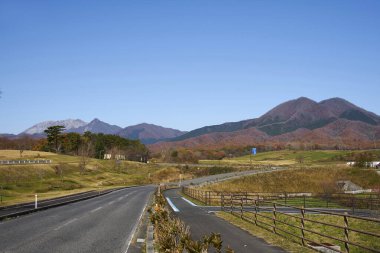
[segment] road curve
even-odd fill
[[[55,253],[64,252],[89,252],[93,253],[100,252],[116,252],[121,253],[127,252],[130,245],[131,240],[143,211],[151,195],[155,189],[153,185],[123,189],[98,197],[55,208],[50,209],[13,219],[0,222],[0,253],[57,252]]]

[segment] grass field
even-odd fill
[[[341,164],[345,164],[345,161],[341,161],[341,158],[345,158],[347,155],[360,153],[365,152],[370,152],[379,158],[380,154],[380,150],[362,151],[353,151],[331,150],[298,151],[290,150],[283,150],[279,151],[262,152],[251,156],[249,155],[240,157],[232,158],[225,158],[222,160],[201,160],[200,163],[204,164],[227,165],[268,165],[279,166],[300,165],[299,163],[300,157],[303,160],[302,165],[314,165]]]
[[[323,193],[335,192],[337,190],[336,185],[336,181],[341,180],[349,180],[362,187],[367,189],[380,187],[380,175],[373,169],[363,169],[350,167],[346,167],[326,166],[328,167],[312,168],[305,168],[281,171],[274,173],[268,173],[249,176],[237,179],[230,180],[219,183],[208,185],[202,188],[206,190],[234,192],[300,192]]]
[[[205,168],[184,168],[174,165],[163,166],[156,164],[149,164],[127,161],[121,161],[118,163],[114,160],[103,160],[86,158],[86,163],[85,170],[80,169],[81,157],[77,156],[59,155],[47,152],[28,151],[24,151],[21,158],[19,150],[0,150],[0,160],[37,159],[52,159],[52,164],[9,165],[0,165],[0,205],[8,205],[23,202],[33,201],[34,194],[38,194],[40,199],[48,198],[86,191],[118,187],[123,186],[149,184],[156,184],[167,182],[178,181],[181,173],[182,179],[188,179],[212,174],[216,174],[228,172],[234,169],[228,168],[209,167]]]

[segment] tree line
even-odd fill
[[[35,139],[25,136],[19,139],[13,139],[1,138],[0,148],[7,149],[32,150],[37,151],[42,151],[93,158],[103,159],[105,154],[109,154],[111,159],[115,159],[117,156],[122,157],[128,160],[146,162],[149,154],[147,147],[138,140],[132,140],[123,138],[119,136],[100,133],[93,133],[88,131],[83,134],[75,133],[64,133],[65,127],[63,126],[52,126],[45,129],[46,138]]]

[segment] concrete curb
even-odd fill
[[[147,228],[147,232],[146,247],[146,253],[152,253],[156,252],[154,250],[154,232],[153,225],[149,225]]]

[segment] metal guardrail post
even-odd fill
[[[346,215],[348,213],[345,213],[344,218],[344,225],[345,229],[344,227],[345,240],[346,242],[344,243],[345,245],[346,252],[349,253],[349,234],[348,223],[348,219]]]
[[[305,225],[304,221],[305,217],[305,210],[303,206],[301,209],[301,225],[302,241],[302,245],[305,246],[305,233],[304,231]]]

